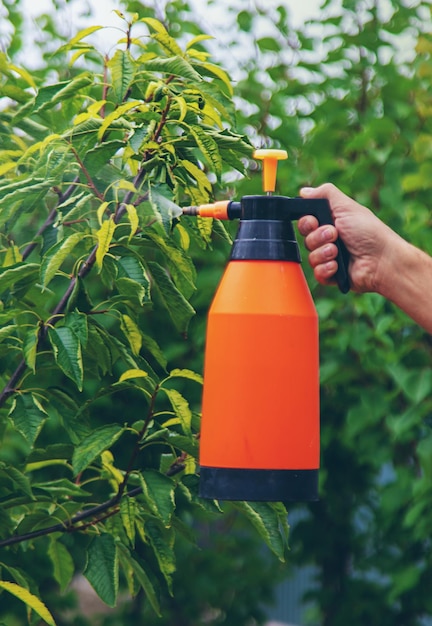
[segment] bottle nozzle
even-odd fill
[[[263,190],[267,193],[271,193],[275,191],[276,184],[277,162],[288,158],[288,154],[285,150],[269,149],[259,149],[254,152],[253,157],[263,161]]]
[[[183,215],[207,217],[224,220],[231,219],[235,217],[240,217],[240,203],[229,201],[219,201],[214,203],[195,206],[184,207],[182,210]]]

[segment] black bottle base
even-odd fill
[[[243,469],[231,468],[217,468],[201,466],[200,473],[200,497],[219,500],[256,501],[305,502],[318,500],[318,469],[286,470]]]

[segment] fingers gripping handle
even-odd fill
[[[333,219],[328,201],[324,199],[300,199],[299,211],[300,213],[297,218],[307,215],[312,215],[317,218],[320,226],[327,224],[334,225]],[[342,239],[339,236],[335,243],[338,249],[338,254],[337,258],[338,268],[335,275],[335,279],[339,288],[342,293],[347,293],[350,289],[350,282],[348,270],[349,262],[349,253]]]

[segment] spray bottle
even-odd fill
[[[274,195],[278,159],[288,158],[284,150],[256,150],[254,157],[263,161],[263,185],[266,195],[246,196],[240,200],[185,208],[182,213],[226,219],[241,218],[228,263],[209,310],[206,337],[200,449],[200,495],[205,498],[225,500],[274,501],[310,501],[318,499],[318,476],[320,447],[319,424],[319,367],[318,316],[300,264],[300,255],[291,220],[313,214],[321,224],[333,224],[327,199],[303,199]],[[345,293],[349,290],[348,252],[339,238],[337,280],[340,290]]]

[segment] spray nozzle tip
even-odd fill
[[[199,207],[197,206],[189,206],[187,207],[183,207],[182,210],[182,214],[188,216],[197,216],[199,213]]]

